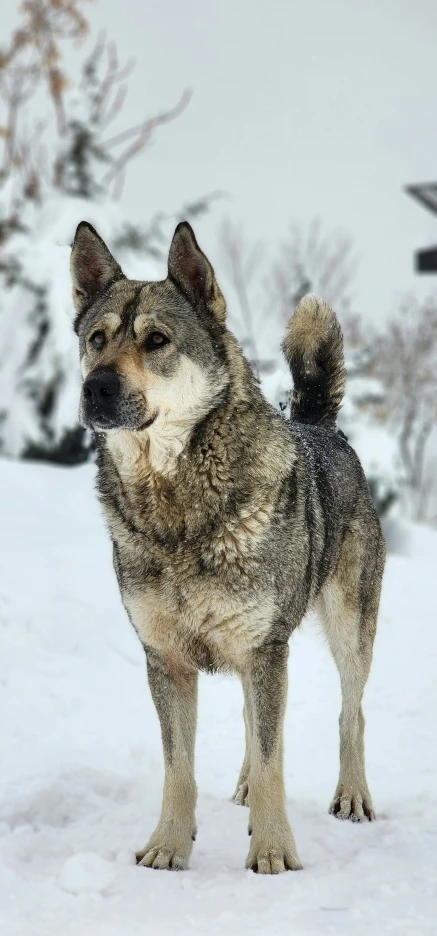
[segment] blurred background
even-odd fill
[[[212,262],[228,301],[229,321],[272,403],[286,412],[290,381],[279,350],[286,321],[302,294],[316,290],[337,310],[345,335],[349,385],[340,425],[362,459],[379,513],[437,525],[437,269],[437,257],[430,250],[437,242],[437,188],[420,186],[437,181],[435,50],[437,7],[434,0],[330,1],[243,0],[239,3],[165,0],[26,0],[3,8],[0,65],[0,452],[5,458],[41,460],[73,467],[93,458],[92,441],[76,422],[80,377],[68,271],[69,251],[76,224],[84,218],[96,226],[129,275],[143,279],[165,277],[168,246],[177,221],[187,218]]]

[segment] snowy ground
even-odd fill
[[[133,849],[142,846],[156,822],[160,805],[162,765],[158,725],[146,683],[144,655],[121,607],[111,566],[110,549],[93,493],[93,468],[67,470],[2,461],[0,467],[2,493],[0,616],[0,684],[4,747],[0,788],[0,933],[4,936],[77,936],[106,936],[264,933],[268,936],[338,934],[435,934],[437,925],[437,762],[435,745],[437,644],[435,613],[437,536],[426,530],[412,530],[403,554],[389,557],[372,675],[365,695],[368,777],[378,818],[375,823],[359,826],[337,821],[326,813],[337,779],[337,721],[341,696],[334,666],[311,621],[292,640],[286,736],[286,781],[291,819],[304,871],[266,879],[243,869],[247,848],[247,811],[229,802],[243,754],[242,698],[237,680],[202,676],[197,750],[198,834],[189,871],[176,874],[135,867]]]

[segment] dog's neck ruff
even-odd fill
[[[270,498],[267,489],[276,485],[277,478],[288,471],[290,460],[290,440],[281,420],[272,422],[271,408],[263,398],[243,359],[237,354],[228,370],[220,393],[212,399],[210,393],[203,414],[198,406],[192,409],[188,420],[186,407],[183,419],[171,419],[161,411],[151,426],[141,432],[113,431],[106,435],[102,450],[103,465],[106,453],[113,462],[120,480],[118,502],[140,532],[162,527],[162,532],[171,529],[175,535],[197,536],[201,527],[208,527],[225,510],[234,489],[241,493],[246,475],[249,494],[255,461],[264,480],[261,498],[244,498],[244,510],[250,510],[243,523],[255,510],[257,524],[261,518],[259,511]],[[271,444],[265,446],[267,435]],[[262,444],[257,442],[261,433]]]
[[[174,478],[178,465],[178,460],[187,448],[196,426],[210,414],[199,408],[198,412],[190,413],[182,419],[171,419],[165,414],[160,414],[149,427],[141,431],[116,430],[107,434],[107,446],[123,479],[135,481],[137,476],[143,476],[145,464],[154,473],[168,479]],[[210,412],[215,411],[216,407],[212,406]]]
[[[145,463],[155,473],[170,478],[176,470],[178,458],[183,452],[189,440],[193,427],[167,423],[159,424],[140,431],[117,430],[107,433],[106,444],[120,474],[125,481],[135,481],[137,476],[143,475]]]
[[[158,414],[149,427],[139,431],[120,430],[108,434],[107,444],[119,470],[124,478],[134,475],[147,459],[152,471],[166,478],[172,477],[177,469],[178,458],[187,446],[194,429],[210,412],[216,408],[228,384],[229,378],[224,368],[214,375],[214,382],[209,374],[184,355],[177,377],[167,391],[162,386],[158,392],[155,387],[149,388],[148,395],[149,407]]]
[[[107,446],[113,457],[120,474],[127,480],[130,476],[134,481],[136,474],[143,473],[144,461],[148,462],[153,471],[165,477],[173,476],[177,466],[177,461],[188,443],[193,427],[185,425],[166,423],[160,423],[138,432],[125,430],[118,430],[107,434]]]

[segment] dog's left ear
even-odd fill
[[[182,291],[194,306],[205,305],[216,317],[220,324],[224,324],[226,315],[226,304],[222,293],[217,283],[213,268],[207,258],[198,245],[193,230],[187,222],[181,222],[176,228],[170,248],[168,260],[168,275]]]
[[[125,278],[121,268],[96,230],[87,222],[83,221],[78,225],[73,244],[70,262],[70,266],[73,288],[73,300],[77,313],[81,312],[97,298],[112,282]]]

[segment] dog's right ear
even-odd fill
[[[96,299],[99,294],[106,289],[111,282],[125,278],[120,266],[96,231],[88,222],[82,221],[77,228],[71,253],[70,266],[73,288],[73,300],[76,311],[80,313]]]

